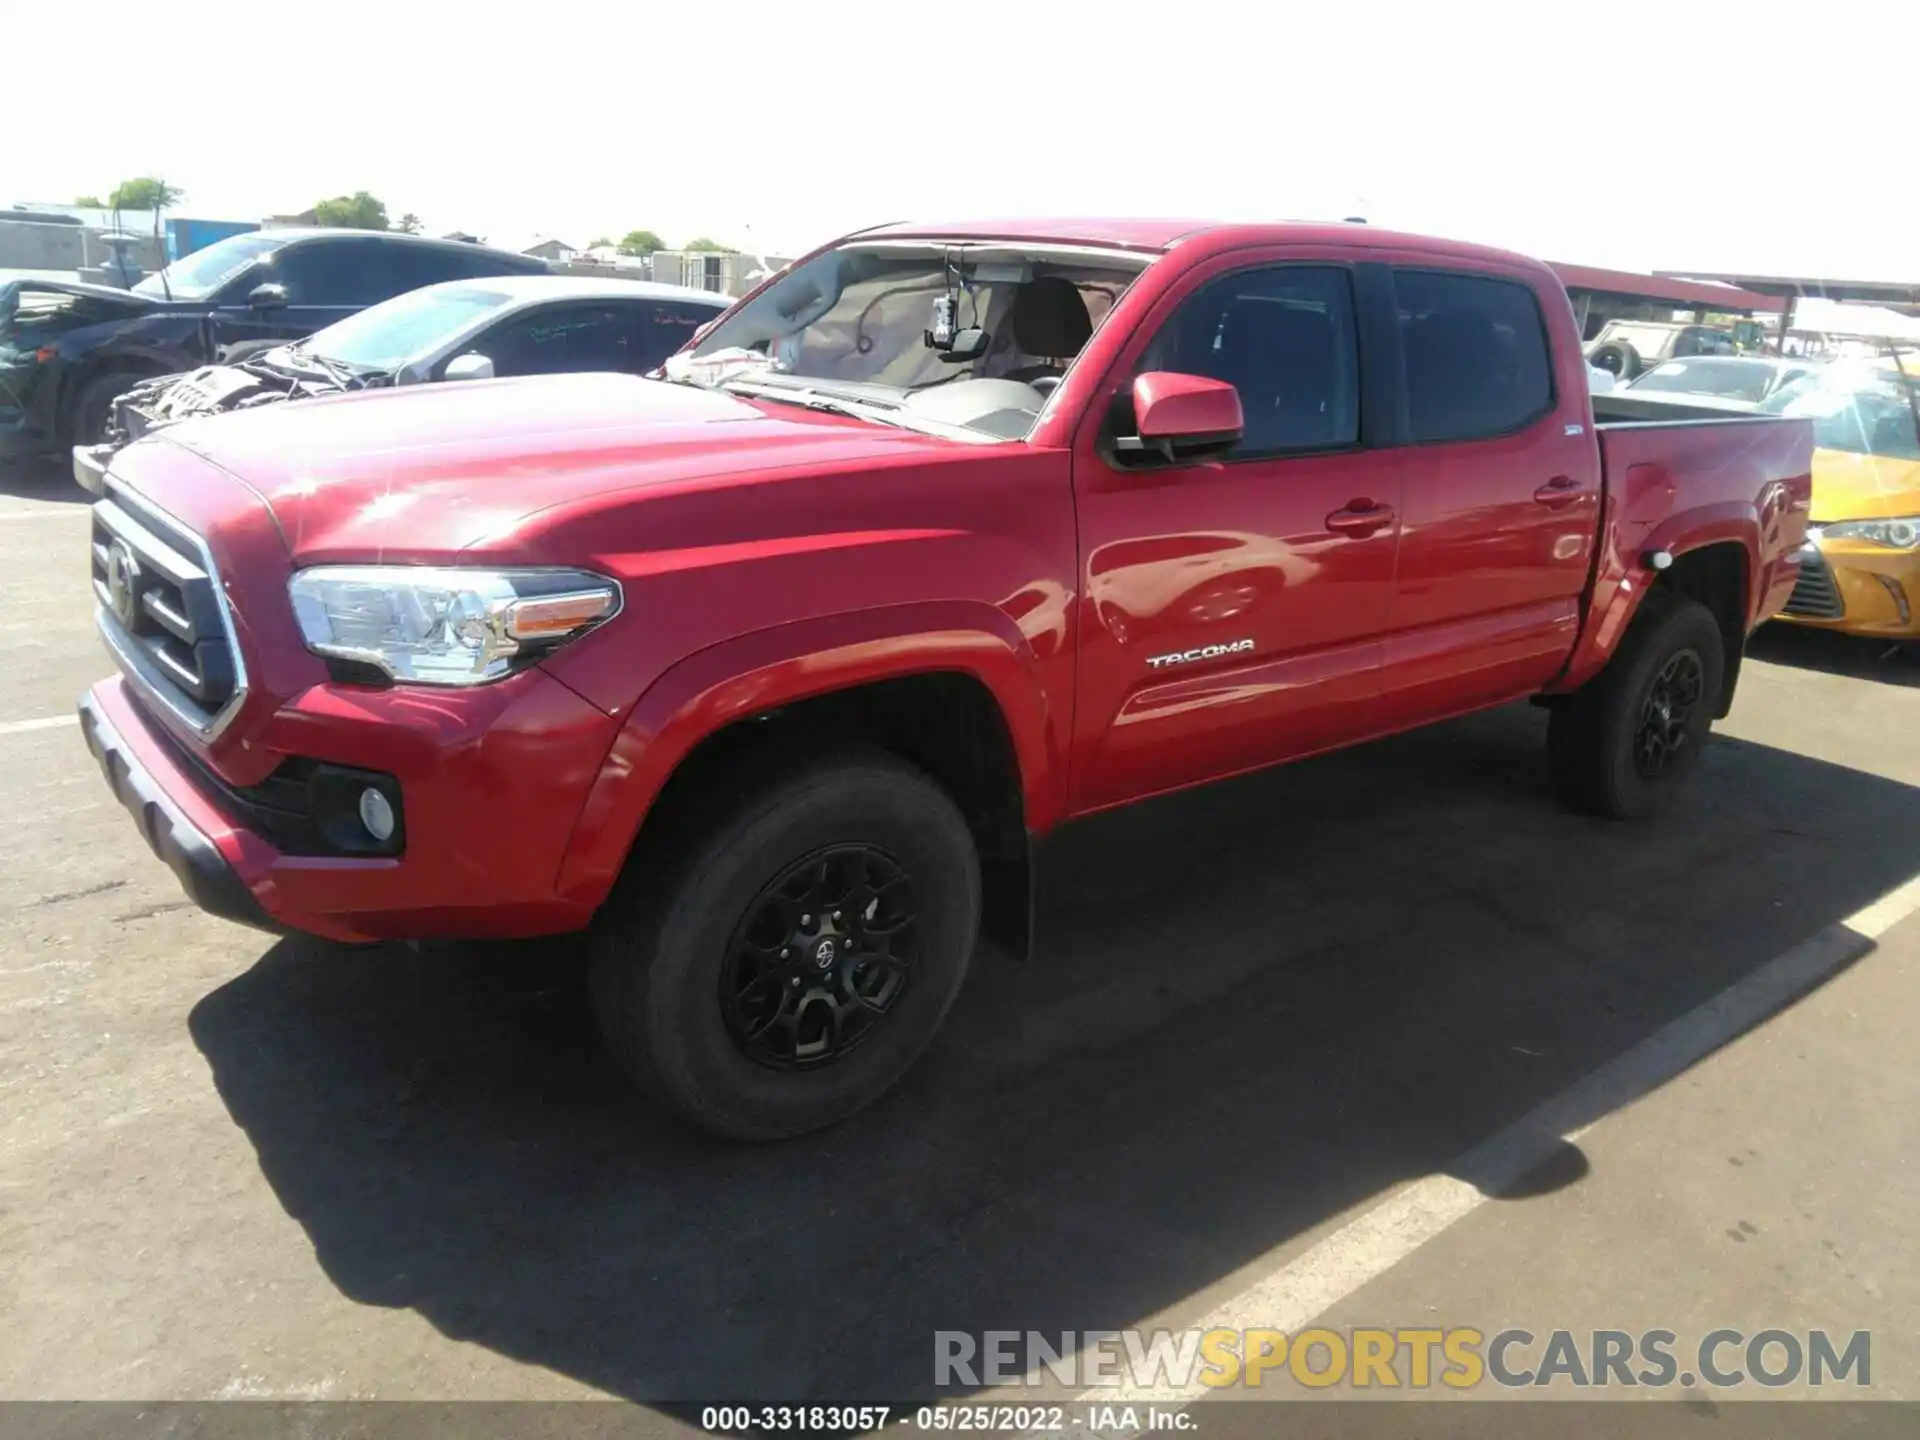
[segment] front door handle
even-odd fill
[[[1579,499],[1582,493],[1578,482],[1569,477],[1559,476],[1538,487],[1532,494],[1535,501],[1552,509],[1564,508]]]
[[[1325,524],[1330,531],[1359,538],[1369,536],[1391,525],[1395,519],[1395,513],[1391,507],[1375,504],[1369,500],[1355,499],[1341,509],[1333,512],[1326,517]]]

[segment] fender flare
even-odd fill
[[[1752,629],[1763,579],[1759,562],[1761,517],[1754,503],[1733,501],[1686,509],[1652,522],[1635,518],[1636,498],[1658,505],[1670,492],[1670,484],[1660,467],[1637,465],[1630,474],[1637,482],[1602,524],[1603,549],[1594,571],[1591,602],[1576,645],[1560,677],[1546,689],[1549,694],[1572,693],[1600,672],[1613,656],[1657,575],[1642,560],[1650,551],[1665,550],[1676,559],[1709,545],[1730,542],[1739,544],[1745,558],[1746,594],[1741,597],[1746,628]]]
[[[729,724],[785,705],[878,681],[945,672],[966,673],[986,686],[1001,710],[1018,767],[1027,829],[1036,834],[1058,823],[1064,803],[1068,717],[1051,709],[1037,656],[1009,615],[987,602],[958,600],[893,606],[773,626],[738,636],[695,653],[665,670],[630,708],[583,806],[555,883],[560,897],[595,907],[606,899],[654,802],[672,775],[697,745]]]

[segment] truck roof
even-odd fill
[[[897,222],[874,227],[849,238],[958,239],[1105,247],[1163,254],[1177,245],[1201,243],[1218,250],[1263,243],[1362,244],[1383,249],[1415,249],[1460,257],[1517,262],[1546,269],[1543,263],[1518,253],[1476,244],[1388,230],[1352,222],[1296,221],[1245,222],[1184,218],[1011,217],[997,220],[968,220],[939,223]]]

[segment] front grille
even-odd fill
[[[1832,574],[1816,544],[1808,543],[1800,552],[1799,578],[1784,608],[1785,614],[1822,619],[1838,619],[1844,615],[1844,605]]]
[[[203,730],[211,727],[240,689],[240,669],[230,643],[211,561],[198,536],[109,481],[107,496],[93,506],[92,522],[92,585],[100,607],[100,622],[109,644],[154,695]]]

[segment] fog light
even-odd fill
[[[377,788],[369,787],[362,790],[358,802],[358,812],[362,823],[368,832],[378,841],[384,842],[390,839],[395,829],[395,815],[391,804],[385,795]]]

